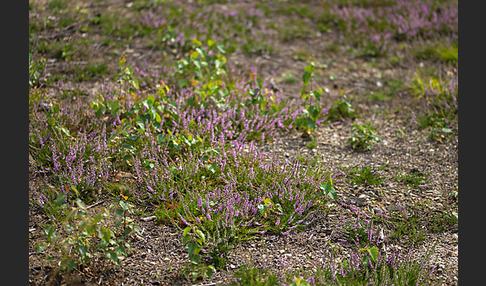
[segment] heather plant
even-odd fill
[[[88,133],[84,130],[75,130],[80,118],[78,113],[70,114],[70,112],[58,104],[52,104],[47,111],[42,111],[38,108],[33,110],[34,122],[31,122],[29,138],[29,153],[32,157],[29,163],[34,176],[44,179],[49,187],[39,193],[36,199],[43,209],[47,201],[55,198],[54,192],[62,192],[74,198],[73,189],[77,189],[76,196],[87,202],[93,200],[96,195],[100,193],[100,189],[110,176],[111,167],[108,163],[110,156],[110,151],[106,143],[106,128]]]
[[[412,246],[420,244],[425,240],[426,234],[423,229],[423,221],[421,217],[418,213],[414,212],[408,212],[400,206],[397,206],[398,210],[394,211],[386,220],[391,228],[389,238],[398,241],[405,241]],[[378,221],[384,221],[384,217],[377,216],[376,219]]]
[[[254,285],[263,286],[280,285],[280,278],[278,274],[266,268],[262,268],[251,265],[243,265],[232,275],[230,285]]]
[[[408,171],[400,170],[394,177],[400,182],[402,182],[406,184],[410,187],[418,187],[425,186],[428,182],[428,178],[429,174],[424,171],[421,171],[415,168],[412,169]]]
[[[357,185],[374,186],[372,185],[379,186],[384,185],[387,179],[383,174],[381,170],[383,168],[381,167],[364,166],[360,168],[356,167],[351,169],[348,173],[348,177],[350,181]]]
[[[350,209],[356,213],[356,217],[351,219],[347,219],[343,217],[344,227],[340,228],[343,232],[343,236],[342,241],[351,243],[355,245],[360,251],[363,249],[368,249],[365,251],[370,251],[374,247],[379,247],[383,243],[385,238],[383,234],[383,229],[375,225],[373,220],[367,215],[357,210]],[[372,261],[376,262],[375,256]]]
[[[173,169],[179,170],[176,177],[164,176],[165,180],[159,181],[161,185],[147,187],[152,193],[153,198],[173,198],[180,201],[176,204],[184,207],[175,208],[171,211],[162,211],[159,216],[180,225],[179,221],[192,229],[196,229],[203,233],[205,239],[198,242],[201,248],[201,255],[204,261],[219,268],[223,267],[226,263],[226,254],[237,241],[250,239],[269,231],[281,233],[285,235],[294,229],[305,227],[305,223],[317,210],[318,202],[325,204],[327,196],[335,197],[335,190],[318,182],[325,179],[324,174],[314,174],[298,170],[298,166],[284,166],[280,169],[281,163],[274,161],[264,165],[257,164],[263,159],[252,151],[244,157],[234,150],[225,157],[213,157],[209,160],[214,163],[218,176],[213,176],[211,171],[207,169],[208,161],[195,160],[196,165],[186,162]],[[320,186],[326,191],[322,194],[314,194],[314,190]],[[200,173],[206,178],[210,177],[215,184],[208,185]],[[168,194],[159,193],[158,190],[175,190]],[[201,189],[200,193],[191,192],[192,189]],[[148,178],[153,176],[143,176],[140,172],[139,176]]]
[[[417,98],[423,98],[425,113],[417,118],[416,114],[413,119],[422,128],[426,128],[430,129],[430,138],[435,141],[439,141],[445,138],[457,128],[458,120],[458,99],[457,74],[455,77],[449,76],[450,80],[447,81],[443,78],[448,76],[440,72],[435,75],[427,76],[417,71],[414,77],[410,82],[408,86],[410,93]]]
[[[335,20],[339,28],[346,33],[348,38],[362,49],[362,54],[368,56],[378,56],[385,55],[391,49],[391,45],[392,40],[399,41],[411,41],[416,39],[431,38],[435,37],[440,34],[449,34],[456,39],[458,34],[457,23],[458,19],[457,4],[452,1],[439,4],[440,1],[435,2],[399,1],[387,1],[377,5],[369,5],[365,2],[349,3],[342,5],[337,5],[330,10],[331,18]]]
[[[138,80],[134,79],[133,69],[120,60],[120,68],[123,72],[118,82],[119,87],[115,92],[120,96],[109,98],[101,96],[90,104],[98,118],[107,113],[120,122],[116,128],[116,133],[112,135],[112,141],[121,147],[123,158],[130,161],[143,144],[140,140],[143,134],[155,137],[161,145],[167,144],[176,151],[183,146],[192,148],[206,142],[211,142],[222,138],[230,140],[234,139],[241,140],[249,139],[264,140],[270,138],[276,126],[282,128],[288,109],[282,108],[276,95],[272,95],[264,85],[262,79],[250,73],[250,81],[233,81],[227,78],[224,65],[226,60],[221,53],[225,51],[220,45],[208,40],[208,45],[203,47],[201,42],[194,40],[194,50],[188,57],[176,63],[176,71],[181,71],[185,78],[196,69],[191,80],[192,87],[186,87],[186,83],[179,80],[174,84],[179,87],[169,88],[163,81],[156,85],[156,93],[140,96]],[[186,65],[192,65],[186,72]],[[131,96],[135,100],[127,100]],[[175,72],[176,78],[180,72]],[[179,131],[182,126],[183,133]]]
[[[356,253],[351,253],[350,257],[340,266],[338,272],[333,276],[336,284],[341,285],[420,285],[424,285],[428,276],[433,269],[428,261],[434,248],[430,248],[426,255],[420,259],[411,259],[412,253],[408,254],[403,254],[398,252],[384,253],[375,247],[361,249]]]
[[[251,264],[242,266],[233,275],[228,285],[427,285],[427,279],[434,269],[430,260],[434,246],[428,248],[424,256],[414,259],[414,253],[397,251],[387,253],[376,247],[365,247],[354,250],[350,250],[344,259],[336,259],[340,250],[336,249],[325,255],[320,262],[314,262],[314,270],[296,270],[287,268],[278,271],[265,267],[258,267]]]
[[[412,53],[414,56],[422,60],[432,60],[442,62],[448,64],[457,64],[458,60],[458,46],[457,41],[449,44],[445,44],[441,42],[439,43],[431,42],[433,43],[425,43],[413,48]]]
[[[261,27],[260,19],[263,14],[262,10],[253,5],[250,9],[243,11],[239,9],[228,10],[217,8],[211,5],[202,5],[199,3],[186,3],[182,5],[176,2],[174,3],[164,3],[164,5],[148,5],[140,7],[141,12],[139,18],[135,20],[133,24],[150,33],[156,31],[158,36],[151,44],[155,47],[171,52],[178,51],[188,51],[190,46],[190,41],[195,38],[203,42],[211,39],[225,46],[231,52],[239,48],[246,53],[258,53],[268,54],[273,52],[273,46],[267,42],[266,38],[259,34],[260,29],[248,29],[248,27]]]

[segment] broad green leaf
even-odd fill
[[[212,279],[213,274],[216,270],[214,266],[210,265],[208,265],[208,268],[206,272],[207,275],[210,280]]]
[[[130,208],[130,204],[124,201],[121,201],[119,202],[120,208],[121,206],[124,211],[128,211]]]
[[[82,259],[84,263],[87,263],[89,259],[88,247],[84,245],[77,245],[75,248],[76,251],[81,255],[81,259]]]
[[[139,88],[139,86],[138,81],[137,81],[133,79],[131,82],[131,84],[134,88],[138,90]]]
[[[66,197],[64,193],[60,192],[57,197],[55,202],[55,206],[57,207],[61,206],[65,203],[66,199]]]
[[[319,102],[322,94],[323,92],[322,88],[319,88],[319,89],[312,92],[310,93],[316,98],[316,102]]]
[[[313,64],[308,64],[310,65],[307,65],[304,69],[305,72],[311,74],[314,72],[314,68]]]
[[[331,199],[336,200],[337,198],[337,193],[333,186],[331,182],[327,182],[329,183],[321,183],[320,188],[320,189],[324,191],[324,193],[330,197]]]
[[[186,227],[183,232],[183,237],[187,237],[186,236],[189,232],[190,230],[191,232],[191,227]]]
[[[204,242],[206,238],[205,239],[205,235],[201,230],[197,229],[196,232],[202,239]]]
[[[123,221],[124,211],[122,209],[118,208],[117,208],[114,213],[114,223],[115,227],[116,227],[120,226]]]
[[[116,251],[117,255],[122,256],[126,256],[127,254],[125,246],[121,245],[118,245],[116,249]]]
[[[363,251],[368,253],[374,263],[375,262],[379,259],[378,258],[379,252],[377,247],[375,246],[371,247],[361,248],[360,251]]]
[[[308,72],[304,72],[303,77],[302,75],[302,79],[303,81],[305,86],[307,86],[310,79],[312,75],[312,74]]]
[[[200,252],[201,248],[200,246],[199,246],[195,243],[189,243],[187,244],[189,256],[193,256],[194,254],[198,254]]]
[[[64,133],[67,137],[71,137],[70,133],[68,129],[64,127],[59,127],[59,130]]]
[[[205,53],[203,49],[202,51],[202,49],[198,47],[198,48],[195,49],[195,51],[203,57],[205,56]]]
[[[51,106],[51,111],[56,114],[60,112],[60,108],[59,104],[55,104]]]
[[[42,244],[44,245],[39,245],[37,248],[37,254],[38,254],[45,251],[48,247],[48,245],[46,244]]]
[[[191,52],[190,56],[194,59],[196,59],[199,55],[200,54],[196,51],[192,51],[194,52]]]
[[[145,132],[145,125],[143,120],[139,118],[138,117],[135,121],[138,127]]]
[[[305,127],[309,130],[315,130],[316,128],[316,124],[315,120],[314,120],[310,118],[306,118],[306,122]]]
[[[257,83],[260,89],[263,89],[263,82],[262,78],[258,77],[257,79]]]
[[[195,39],[192,40],[193,44],[198,45],[196,46],[201,46],[202,44],[202,42],[201,42],[195,38]]]
[[[159,113],[157,112],[154,113],[155,117],[155,121],[158,123],[161,123],[162,121],[162,119]]]
[[[374,262],[376,263],[378,259],[378,256],[379,252],[377,247],[375,245],[374,247],[368,248],[368,252],[370,255],[373,261]]]
[[[215,163],[213,163],[206,165],[206,167],[210,172],[214,174],[215,172],[216,174],[217,168],[217,163],[213,162]]]
[[[72,261],[66,258],[61,261],[61,266],[65,268],[68,273],[70,272],[74,269],[78,267],[78,265],[77,261]]]
[[[110,249],[105,251],[105,256],[109,258],[111,260],[117,265],[120,265],[120,261],[117,255],[113,250]]]
[[[216,45],[216,46],[219,51],[223,54],[227,53],[226,52],[226,51],[223,44],[219,43]]]
[[[192,238],[191,236],[183,236],[183,245],[187,244]]]

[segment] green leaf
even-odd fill
[[[121,201],[119,202],[120,208],[121,206],[124,211],[128,211],[130,208],[130,204],[124,201]]]
[[[201,230],[197,229],[196,232],[202,239],[204,242],[205,240],[205,235]]]
[[[105,256],[111,260],[117,265],[120,265],[120,261],[117,255],[113,250],[110,249],[105,251]]]
[[[308,65],[304,68],[304,71],[310,74],[312,74],[313,73],[315,68],[314,67],[313,63],[312,63]]]
[[[131,81],[131,85],[136,89],[137,89],[138,91],[139,87],[138,81],[134,80],[133,78]]]
[[[66,258],[61,261],[61,267],[65,268],[68,273],[72,271],[74,269],[78,267],[78,263],[75,261],[71,261],[70,259]]]
[[[226,52],[226,51],[223,44],[219,43],[216,45],[217,49],[221,52],[219,53],[225,54]]]
[[[110,242],[112,237],[114,237],[114,235],[112,231],[108,229],[104,228],[101,228],[99,231],[99,235],[98,235],[100,239],[104,240],[106,242]]]
[[[331,199],[336,200],[337,200],[337,194],[336,190],[335,190],[330,182],[326,183],[321,183],[320,188],[320,189],[324,191],[324,193],[330,197]]]
[[[193,243],[188,243],[187,247],[188,249],[189,256],[193,256],[194,254],[198,254],[200,252],[201,248],[201,247],[197,245],[199,244]]]
[[[183,232],[183,237],[186,237],[189,232],[191,229],[191,227],[186,227]]]
[[[323,93],[322,88],[317,89],[319,90],[313,91],[311,92],[311,96],[312,95],[316,98],[316,102],[319,102],[322,94]]]
[[[56,114],[60,112],[60,108],[59,104],[55,104],[51,106],[51,111]]]
[[[263,89],[263,82],[262,78],[258,77],[257,79],[257,83],[260,89]]]
[[[71,191],[72,189],[75,193],[77,198],[78,196],[79,198],[79,193],[76,187],[72,186],[71,185]]]
[[[316,121],[310,118],[306,118],[305,127],[308,130],[315,130],[316,128]]]
[[[59,130],[64,133],[67,137],[71,137],[70,133],[68,129],[64,127],[59,127]]]
[[[379,255],[378,249],[375,245],[374,247],[368,248],[368,252],[370,255],[374,263],[375,261],[375,264],[378,259],[378,253]]]
[[[81,256],[81,260],[82,258],[83,263],[87,263],[89,261],[88,248],[87,246],[83,245],[77,245],[75,248],[75,249]]]
[[[120,226],[123,221],[124,211],[122,209],[118,208],[115,210],[114,219],[114,223],[115,227],[116,227]]]
[[[187,236],[183,236],[183,245],[187,244],[188,242],[192,240],[192,237],[188,235]]]
[[[442,132],[445,133],[451,133],[452,131],[452,129],[447,127],[443,127],[445,128],[442,128]]]
[[[208,265],[208,267],[206,271],[206,274],[211,281],[213,274],[216,270],[214,266],[210,265]]]
[[[214,174],[215,172],[216,174],[217,169],[217,165],[216,163],[213,163],[206,165],[206,167],[210,172]]]
[[[37,251],[36,253],[38,254],[44,252],[48,247],[48,245],[46,244],[42,244],[44,245],[40,245],[37,247]]]
[[[139,118],[138,117],[135,121],[137,125],[141,130],[145,132],[145,125],[143,120]]]
[[[372,260],[375,264],[378,259],[379,252],[377,247],[375,246],[372,247],[368,247],[360,249],[360,251],[364,251],[368,253]]]
[[[116,249],[116,251],[117,255],[122,256],[126,256],[127,254],[125,246],[121,245],[118,245]]]
[[[66,199],[66,195],[64,193],[60,192],[57,197],[55,202],[55,206],[58,207],[62,206],[65,203]]]
[[[304,72],[303,77],[302,75],[302,79],[303,81],[305,86],[307,86],[310,79],[312,75],[312,74],[308,72]]]
[[[161,123],[162,121],[162,119],[159,113],[158,112],[154,113],[155,115],[155,120],[157,123]]]

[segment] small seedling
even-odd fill
[[[341,94],[342,98],[337,100],[333,102],[327,114],[327,120],[334,121],[340,121],[344,120],[348,118],[352,119],[356,117],[356,113],[354,108],[351,104],[349,98],[343,93],[345,92],[341,92]]]
[[[374,127],[370,123],[363,124],[354,122],[351,126],[353,133],[348,140],[348,144],[350,144],[351,148],[355,150],[368,151],[373,149],[373,143],[382,141],[381,140],[380,136],[376,135]]]

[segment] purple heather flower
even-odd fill
[[[286,235],[287,235],[292,231],[290,230],[287,231],[282,233],[281,234],[285,236]]]

